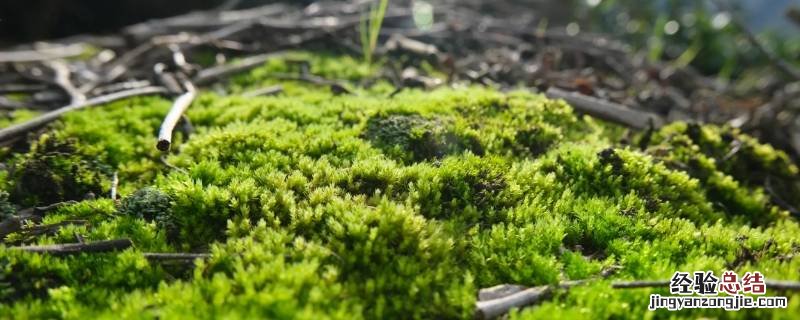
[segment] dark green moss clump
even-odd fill
[[[187,113],[197,130],[187,141],[175,140],[176,147],[165,160],[177,169],[162,164],[152,138],[171,102],[161,98],[132,99],[67,115],[29,154],[13,157],[14,170],[0,178],[8,183],[11,202],[0,211],[12,211],[14,206],[80,198],[86,193],[105,194],[108,172],[119,172],[122,203],[100,197],[55,209],[44,217],[44,225],[79,219],[90,223],[64,226],[55,233],[24,240],[34,244],[69,243],[79,234],[90,241],[130,237],[136,246],[122,252],[56,257],[0,248],[0,318],[122,318],[169,319],[196,318],[259,319],[472,319],[477,289],[507,283],[531,286],[586,279],[586,284],[551,296],[537,306],[512,313],[509,319],[757,318],[793,318],[800,310],[800,295],[788,291],[790,306],[785,310],[686,310],[675,313],[647,311],[649,295],[661,289],[615,290],[611,281],[638,279],[667,279],[676,271],[761,271],[768,279],[800,280],[800,226],[787,207],[797,205],[798,170],[785,155],[733,129],[675,123],[652,133],[644,148],[618,144],[621,128],[573,113],[568,105],[523,90],[505,93],[481,87],[425,91],[409,89],[387,99],[394,87],[381,81],[352,95],[333,95],[329,90],[304,83],[284,82],[283,96],[243,98],[236,93],[275,82],[272,72],[294,72],[287,62],[277,58],[261,68],[232,80],[231,95],[201,94]],[[375,70],[352,59],[305,55],[313,72],[333,78],[358,80]],[[210,259],[181,267],[167,266],[143,258],[142,252],[210,252]],[[597,277],[612,266],[622,267],[608,279]]]
[[[444,156],[461,153],[468,150],[474,154],[481,155],[485,152],[476,136],[461,135],[451,130],[447,120],[441,119],[426,119],[418,115],[398,115],[381,115],[370,118],[364,136],[389,155],[401,161],[416,162],[443,158]]]
[[[166,216],[170,214],[171,200],[168,195],[153,187],[146,187],[138,190],[129,196],[123,199],[119,210],[120,213],[144,219],[150,221],[159,219],[159,216]]]
[[[13,201],[25,206],[42,205],[71,200],[81,200],[104,192],[104,184],[108,179],[110,168],[87,156],[82,154],[75,145],[78,141],[72,140],[62,140],[45,134],[38,142],[34,144],[31,151],[13,163],[10,193]]]
[[[180,221],[172,214],[172,199],[165,193],[154,187],[146,187],[138,190],[129,196],[123,199],[118,211],[124,215],[143,219],[146,221],[155,221],[157,226],[166,233],[167,239],[174,243],[179,242],[180,230]]]

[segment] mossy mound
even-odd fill
[[[336,95],[327,88],[284,80],[285,93],[275,97],[242,98],[239,92],[278,82],[269,78],[272,72],[294,72],[290,63],[279,59],[233,80],[228,94],[203,93],[187,112],[197,131],[175,140],[179,147],[163,161],[153,145],[156,129],[170,102],[160,98],[136,98],[68,115],[26,155],[10,156],[11,169],[56,157],[44,167],[76,187],[55,194],[24,192],[10,198],[18,206],[75,198],[87,189],[99,196],[46,214],[43,223],[85,218],[90,224],[66,226],[35,241],[40,244],[74,242],[76,232],[89,241],[130,237],[136,246],[123,252],[56,257],[0,248],[0,317],[27,318],[368,318],[472,318],[477,289],[504,283],[537,285],[592,278],[587,285],[560,292],[540,305],[513,313],[510,318],[646,318],[695,317],[750,318],[763,315],[791,319],[800,311],[800,296],[792,294],[788,310],[727,312],[716,310],[669,312],[647,310],[648,297],[665,289],[613,290],[611,280],[669,278],[676,270],[761,271],[770,279],[800,280],[800,224],[776,201],[800,181],[797,169],[785,155],[729,128],[675,124],[652,133],[643,149],[618,144],[621,128],[573,113],[568,105],[523,90],[506,93],[479,87],[426,91],[406,90],[389,99],[393,87],[381,81],[352,95]],[[317,75],[359,82],[375,71],[351,59],[301,54]],[[189,268],[171,268],[145,259],[141,252],[211,252],[211,258]],[[14,194],[26,181],[17,169],[2,176],[6,191]],[[120,179],[121,204],[107,198],[109,173],[117,172]],[[47,145],[68,142],[71,151],[54,156]],[[623,268],[607,280],[596,277],[613,264]],[[754,177],[753,172],[764,172],[771,179]]]
[[[12,184],[9,188],[11,196],[16,202],[24,205],[47,204],[70,200],[82,200],[86,198],[91,198],[103,191],[104,187],[104,181],[108,180],[110,167],[77,150],[76,146],[77,140],[73,139],[57,139],[47,135],[43,135],[28,154],[16,159],[10,171]]]

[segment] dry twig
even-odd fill
[[[118,173],[119,172],[115,171],[112,178],[112,182],[110,190],[110,197],[111,199],[116,201],[117,197],[117,190],[119,182]]]
[[[77,56],[85,52],[86,46],[80,42],[75,44],[63,45],[57,45],[31,50],[7,51],[0,51],[0,63],[20,63],[46,61],[56,59],[68,58]]]
[[[582,112],[601,119],[625,125],[632,128],[641,129],[646,129],[652,124],[656,129],[664,124],[663,119],[656,115],[651,113],[626,107],[615,103],[588,96],[575,92],[569,92],[556,88],[552,87],[547,90],[546,94],[549,98],[558,99],[563,99],[579,112]]]
[[[281,52],[277,52],[275,53],[271,53],[258,55],[245,58],[233,63],[201,70],[193,79],[192,82],[198,85],[203,85],[226,78],[234,74],[246,71],[262,65],[269,60],[286,54]]]
[[[257,89],[250,91],[245,92],[241,94],[243,97],[247,97],[268,96],[275,95],[283,92],[283,87],[280,85],[275,85]]]
[[[172,262],[189,263],[193,262],[198,259],[208,259],[211,255],[207,253],[143,253],[144,257],[151,261],[166,262]]]
[[[11,247],[10,249],[20,250],[29,252],[56,255],[70,255],[84,253],[92,253],[118,251],[126,249],[134,245],[130,239],[115,239],[113,240],[108,240],[85,243],[56,244],[54,245],[29,246]]]
[[[47,205],[47,206],[27,208],[19,211],[16,215],[11,216],[0,222],[0,241],[8,235],[22,230],[23,224],[27,221],[37,222],[41,220],[43,215],[47,212],[58,208],[65,205],[75,204],[77,201],[66,201]]]
[[[42,225],[38,225],[20,229],[19,232],[23,233],[27,236],[37,236],[43,234],[54,233],[62,227],[70,225],[84,225],[88,224],[88,220],[67,220],[52,224]]]
[[[175,127],[187,109],[195,99],[197,92],[193,84],[188,81],[184,81],[184,87],[186,88],[186,92],[177,98],[174,102],[172,107],[169,111],[161,125],[158,136],[157,148],[162,151],[168,151],[171,144],[173,132]]]
[[[484,301],[491,300],[500,298],[523,291],[523,290],[528,289],[524,286],[511,284],[502,284],[496,286],[480,289],[478,295],[478,301]]]
[[[476,305],[475,316],[476,319],[491,319],[505,314],[512,309],[531,305],[539,302],[548,297],[556,289],[568,290],[573,287],[587,283],[589,279],[562,282],[557,286],[546,285],[529,288],[520,285],[504,284],[479,290],[478,301]],[[622,268],[615,265],[604,269],[597,277],[602,278],[606,278]]]
[[[70,98],[70,105],[75,105],[86,101],[85,95],[75,87],[71,80],[71,73],[68,66],[62,61],[57,60],[55,61],[50,61],[46,64],[55,72],[55,77],[54,81]]]
[[[549,286],[539,286],[537,287],[529,288],[501,298],[485,301],[478,301],[476,306],[475,317],[478,319],[492,319],[502,315],[514,308],[518,308],[536,303],[544,299],[552,293],[552,288]]]

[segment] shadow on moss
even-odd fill
[[[110,168],[100,163],[92,157],[82,155],[76,145],[76,141],[68,140],[60,140],[44,134],[34,145],[29,153],[19,158],[12,166],[11,183],[11,197],[12,201],[24,206],[42,205],[71,200],[80,200],[104,193],[104,184],[108,179]]]

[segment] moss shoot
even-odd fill
[[[89,223],[64,226],[54,233],[36,237],[31,244],[70,243],[78,233],[88,241],[130,238],[135,247],[120,252],[59,257],[22,252],[0,245],[0,318],[153,318],[305,319],[472,318],[478,289],[505,283],[532,286],[593,278],[536,306],[511,313],[511,319],[633,318],[794,318],[800,311],[800,295],[790,295],[788,310],[648,312],[648,297],[665,289],[612,290],[611,281],[668,278],[677,270],[760,271],[769,279],[800,280],[800,226],[785,205],[798,207],[799,172],[785,154],[731,128],[676,123],[651,133],[640,147],[619,144],[622,129],[573,112],[568,104],[525,91],[502,92],[481,87],[406,90],[389,99],[393,86],[380,81],[364,88],[355,84],[371,77],[377,70],[350,58],[299,53],[234,78],[226,92],[202,93],[187,113],[196,130],[190,135],[177,134],[175,150],[164,158],[154,147],[154,135],[171,102],[162,98],[135,98],[70,114],[51,127],[24,155],[3,151],[7,166],[0,175],[0,214],[9,215],[17,209],[68,200],[78,201],[45,214],[42,224],[81,219]],[[284,93],[273,97],[243,98],[240,93],[279,82],[269,75],[295,72],[292,61],[309,60],[311,73],[353,83],[354,95],[338,95],[325,86],[283,80]],[[186,267],[162,265],[143,258],[142,252],[211,252],[211,258]],[[118,172],[121,201],[107,199],[113,173]],[[596,277],[612,264],[623,268],[607,279]],[[6,242],[23,241],[12,233]]]

